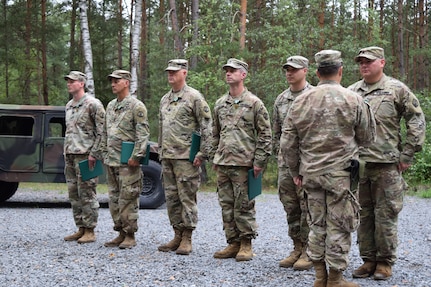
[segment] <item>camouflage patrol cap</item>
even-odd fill
[[[70,79],[71,80],[83,82],[85,83],[87,79],[87,75],[79,71],[70,71],[70,73],[68,75],[64,76],[65,81],[66,80]]]
[[[384,59],[384,49],[376,46],[370,46],[372,47],[367,47],[360,50],[358,54],[354,59],[355,59],[355,62],[358,62],[361,57],[364,58],[366,58],[372,60],[380,59]]]
[[[164,70],[167,71],[177,71],[183,69],[188,70],[188,61],[184,59],[173,59],[168,62],[168,67]]]
[[[223,67],[223,69],[227,69],[225,68],[230,67],[236,69],[241,69],[241,68],[246,70],[247,72],[248,70],[248,64],[240,60],[234,58],[230,58],[227,62]]]
[[[299,69],[308,68],[309,61],[305,57],[299,56],[290,56],[292,57],[288,57],[286,63],[283,64],[283,69],[287,69],[288,66],[290,66],[296,69]]]
[[[131,73],[129,71],[123,70],[116,70],[111,73],[111,74],[107,76],[108,80],[110,80],[112,78],[121,79],[125,79],[130,81],[131,79]]]
[[[318,68],[322,67],[335,66],[342,64],[341,52],[336,50],[323,50],[315,54],[315,60],[318,67]]]

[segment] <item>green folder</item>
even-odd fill
[[[261,194],[262,190],[262,172],[260,173],[259,174],[257,178],[254,177],[254,171],[253,169],[249,169],[248,172],[248,196],[249,200],[251,200],[255,198],[257,196]]]
[[[120,160],[121,164],[127,164],[131,156],[134,149],[134,142],[132,142],[124,141],[123,143],[122,141],[121,156]],[[147,144],[146,155],[140,160],[140,164],[144,165],[148,165],[149,161],[150,151],[150,146],[151,145]]]
[[[88,159],[87,159],[79,162],[79,167],[82,179],[82,181],[86,181],[88,180],[96,177],[103,174],[103,166],[101,161],[97,159],[95,165],[93,169],[90,169],[88,163]]]
[[[190,149],[189,160],[191,162],[193,162],[196,155],[200,150],[200,147],[201,137],[198,133],[194,132],[192,134],[192,140]]]

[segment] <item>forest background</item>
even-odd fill
[[[281,66],[289,55],[302,55],[310,60],[308,80],[314,86],[318,81],[315,72],[314,54],[323,49],[336,49],[342,52],[344,71],[341,85],[346,86],[360,79],[358,68],[353,59],[361,47],[378,46],[385,48],[386,64],[385,73],[405,82],[419,98],[427,120],[427,131],[430,130],[431,105],[430,98],[430,63],[431,53],[429,27],[431,2],[426,0],[266,0],[159,0],[39,0],[2,0],[0,11],[0,103],[18,104],[65,105],[69,97],[63,77],[71,70],[80,70],[90,75],[90,91],[106,105],[114,96],[106,76],[116,69],[131,70],[136,86],[134,94],[146,104],[149,114],[152,140],[157,140],[157,117],[160,98],[169,90],[165,70],[168,60],[175,58],[187,58],[190,64],[188,84],[202,92],[212,108],[217,98],[227,91],[222,66],[231,57],[243,59],[250,67],[245,86],[263,100],[270,113],[275,99],[288,86]],[[423,151],[416,155],[416,162],[405,176],[416,191],[431,183],[431,137],[429,131]],[[265,185],[276,186],[276,162],[273,157],[268,167]]]

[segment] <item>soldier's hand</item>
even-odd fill
[[[131,158],[128,160],[128,165],[132,167],[136,167],[140,165],[140,162],[137,160],[135,160]]]
[[[96,158],[92,157],[94,156],[89,155],[88,157],[88,161],[89,169],[92,170],[94,169],[96,162]]]
[[[301,187],[302,187],[302,176],[298,175],[300,176],[295,176],[293,179],[294,182],[296,186]]]
[[[255,166],[253,166],[254,173],[254,177],[257,178],[260,173],[262,172],[263,168]]]
[[[202,162],[203,162],[200,158],[196,156],[194,159],[193,164],[193,166],[201,166]]]
[[[411,165],[411,164],[400,162],[398,165],[398,170],[399,172],[403,172],[408,169]]]

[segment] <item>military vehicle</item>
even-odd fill
[[[0,202],[6,201],[15,194],[20,182],[38,182],[65,183],[63,147],[65,132],[65,106],[49,106],[15,105],[0,104]],[[164,191],[161,180],[161,165],[158,160],[157,143],[150,142],[150,159],[148,165],[140,165],[144,174],[143,187],[140,197],[140,208],[156,208],[162,205],[165,201]],[[98,178],[100,183],[106,182],[105,173]]]

